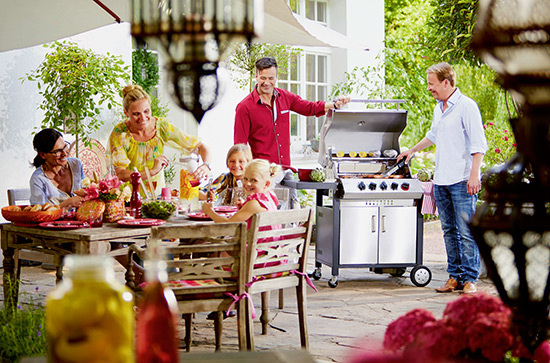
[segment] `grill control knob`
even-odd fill
[[[387,188],[388,187],[386,182],[384,181],[383,180],[380,184],[379,188],[382,190],[386,190]]]
[[[375,190],[377,186],[376,183],[372,182],[369,184],[369,189],[371,190]]]
[[[401,184],[401,189],[406,191],[409,190],[410,184],[406,182],[405,182]]]
[[[390,187],[392,190],[397,190],[398,186],[398,183],[394,182],[393,181]]]
[[[366,186],[364,182],[362,181],[360,182],[359,182],[357,186],[359,190],[363,191],[364,190],[366,189]]]

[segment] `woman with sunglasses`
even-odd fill
[[[32,164],[36,167],[30,179],[30,189],[31,193],[30,200],[30,204],[43,204],[47,202],[58,205],[61,207],[76,207],[80,206],[82,202],[82,198],[74,194],[74,191],[79,190],[84,176],[83,168],[81,163],[77,158],[68,158],[69,144],[64,141],[62,133],[50,128],[42,130],[36,134],[33,140],[33,144],[34,148],[37,153]]]

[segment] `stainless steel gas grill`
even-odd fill
[[[321,131],[319,162],[325,167],[329,180],[323,183],[302,182],[293,180],[285,181],[286,185],[300,189],[317,189],[317,219],[316,268],[313,274],[314,279],[320,279],[322,263],[332,268],[332,276],[328,286],[337,287],[339,268],[368,268],[377,273],[389,272],[392,276],[402,276],[408,267],[412,267],[410,274],[411,281],[417,286],[426,286],[431,280],[431,271],[422,265],[423,221],[420,211],[423,192],[419,180],[411,178],[409,167],[402,162],[396,162],[399,151],[399,138],[406,125],[407,111],[398,109],[398,103],[396,109],[370,110],[335,110],[329,113]],[[332,205],[323,205],[323,195],[332,195]]]

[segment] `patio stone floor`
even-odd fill
[[[425,223],[424,232],[424,252],[423,263],[432,271],[432,280],[428,286],[422,288],[414,286],[408,277],[410,269],[401,277],[392,277],[387,274],[376,274],[366,269],[340,269],[338,287],[330,288],[327,283],[331,275],[330,268],[324,265],[322,269],[322,279],[313,282],[320,292],[316,293],[308,287],[308,302],[307,306],[310,354],[317,362],[345,362],[349,356],[361,349],[373,350],[380,347],[388,324],[411,309],[424,308],[433,312],[436,318],[440,318],[447,302],[459,298],[459,293],[442,294],[436,293],[434,289],[446,281],[446,257],[441,228],[439,221]],[[276,309],[278,302],[278,293],[271,294],[270,326],[267,335],[260,335],[261,325],[259,321],[255,321],[255,342],[257,350],[285,350],[300,349],[298,321],[294,289],[286,289],[285,294],[285,306],[283,310]],[[55,287],[55,273],[38,267],[23,267],[22,272],[22,283],[20,291],[20,301],[25,302],[43,300],[47,293]],[[194,320],[193,343],[190,352],[214,352],[214,335],[213,322],[206,320],[206,313],[198,314]],[[222,344],[222,351],[238,351],[236,319],[229,318],[224,321]],[[480,279],[478,289],[496,295],[496,290],[489,279]],[[314,264],[314,247],[311,248],[309,263],[312,271]],[[260,296],[254,296],[254,302],[259,316],[260,308]],[[123,268],[116,266],[117,278],[123,281]],[[0,302],[4,301],[0,290]],[[182,324],[181,339],[184,334]]]

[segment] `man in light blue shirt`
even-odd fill
[[[405,156],[407,163],[414,153],[435,144],[436,150],[434,181],[435,187],[434,192],[443,231],[447,254],[449,280],[444,285],[436,289],[437,292],[451,292],[462,288],[464,293],[473,293],[477,291],[476,284],[480,271],[480,257],[478,248],[470,232],[467,222],[474,215],[477,198],[477,194],[481,188],[480,168],[483,157],[487,149],[487,145],[480,112],[476,102],[461,93],[456,86],[456,74],[448,63],[442,62],[427,69],[428,90],[438,102],[434,110],[432,126],[429,132],[419,143],[398,156],[398,160]]]

